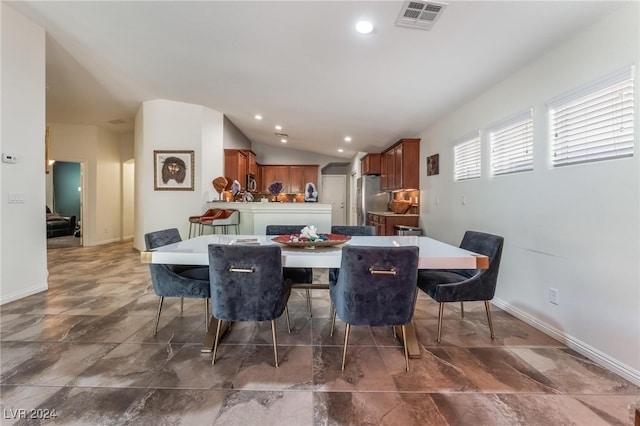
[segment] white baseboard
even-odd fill
[[[496,306],[553,338],[605,368],[611,371],[638,386],[640,386],[640,372],[595,348],[576,338],[567,334],[529,314],[516,308],[500,299],[494,298],[492,301]]]
[[[0,298],[0,305],[24,298],[25,297],[48,290],[48,286],[45,282],[45,284],[30,288],[8,296],[4,296]]]

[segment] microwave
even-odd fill
[[[254,175],[252,174],[247,174],[246,179],[246,190],[249,192],[256,192],[257,190],[257,183]]]

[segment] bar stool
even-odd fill
[[[200,226],[200,219],[204,217],[210,216],[214,214],[213,211],[218,209],[210,209],[201,215],[193,216],[189,216],[189,222],[190,226],[189,231],[189,238],[192,238],[192,232],[194,237],[200,235],[202,230]],[[194,229],[194,225],[196,225],[195,227]]]
[[[210,215],[202,217],[199,222],[200,224],[201,236],[203,233],[203,226],[210,226],[212,229],[212,233],[215,233],[216,227],[222,227],[223,234],[229,234],[228,229],[231,225],[235,227],[235,234],[239,234],[240,211],[233,209],[212,209],[216,210]]]

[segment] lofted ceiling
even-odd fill
[[[408,28],[395,25],[405,1],[38,1],[5,2],[44,28],[47,34],[46,59],[47,96],[46,105],[47,122],[101,125],[117,132],[132,132],[135,113],[145,100],[166,99],[202,105],[223,113],[253,142],[282,146],[275,132],[288,134],[287,147],[350,159],[357,152],[379,152],[399,138],[416,136],[433,122],[586,27],[622,4],[610,1],[451,1],[447,4],[430,30]],[[363,18],[371,21],[375,29],[369,35],[355,33],[354,24]]]

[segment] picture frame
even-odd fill
[[[154,190],[194,191],[194,150],[154,150]]]
[[[439,154],[435,154],[428,157],[427,158],[427,176],[435,175],[439,174]]]

